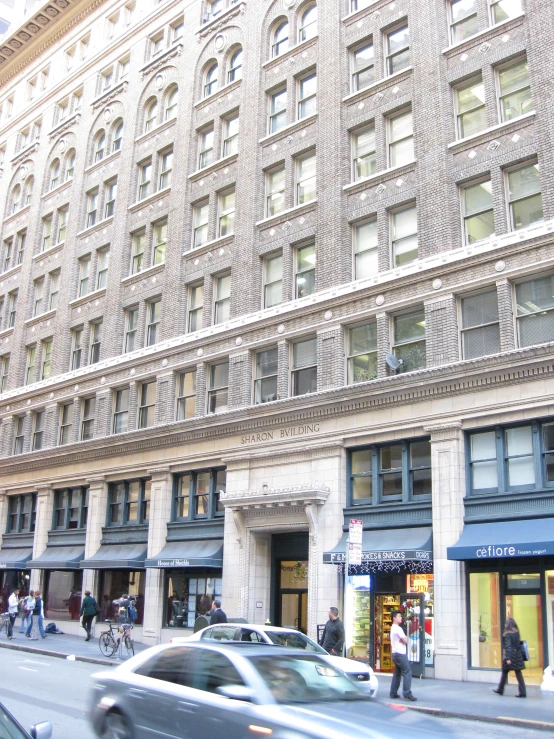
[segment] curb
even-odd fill
[[[72,654],[70,653],[64,653],[37,647],[33,647],[25,645],[13,644],[8,644],[0,642],[0,648],[9,649],[24,652],[38,654],[55,658],[66,659]],[[75,661],[85,662],[105,666],[116,666],[123,663],[123,662],[85,656],[73,655]]]
[[[529,719],[524,719],[500,716],[495,717],[478,715],[444,710],[436,708],[421,706],[406,706],[403,704],[394,704],[395,706],[402,705],[404,708],[437,717],[452,718],[488,723],[516,726],[523,728],[535,729],[549,731],[554,731],[554,723]],[[388,703],[389,706],[393,704]]]

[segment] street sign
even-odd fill
[[[362,561],[362,547],[363,525],[363,521],[356,519],[350,519],[349,526],[348,560],[348,565],[361,565]]]

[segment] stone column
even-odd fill
[[[499,315],[501,352],[513,351],[516,348],[514,327],[513,304],[512,299],[512,287],[510,282],[506,277],[496,281],[497,295]]]
[[[382,378],[387,377],[389,373],[385,358],[387,354],[391,352],[391,342],[389,320],[388,314],[383,312],[376,315],[377,331],[377,354],[378,378]]]
[[[102,537],[102,530],[105,525],[108,493],[108,488],[105,476],[91,477],[87,481],[89,488],[88,516],[85,545],[85,560],[90,558],[99,550]],[[98,581],[97,574],[97,570],[91,570],[85,569],[83,577],[83,591],[89,589],[94,597],[98,597],[97,588]]]
[[[289,396],[289,359],[290,349],[288,341],[284,340],[278,342],[278,374],[277,397],[279,400]]]
[[[207,395],[207,368],[205,363],[198,363],[196,370],[197,374],[196,378],[196,397],[195,416],[202,416],[206,415]]]
[[[32,431],[33,422],[32,421],[32,412],[28,410],[25,414],[24,427],[24,432],[23,453],[27,453],[31,451]]]
[[[7,532],[8,499],[8,489],[0,489],[0,532]],[[1,537],[0,540],[1,543]]]
[[[440,679],[465,680],[467,668],[466,603],[466,592],[463,562],[447,560],[447,548],[456,543],[463,529],[465,485],[465,460],[463,435],[460,421],[456,421],[424,427],[431,435],[432,463],[432,511],[433,525],[435,632],[434,636],[435,654],[435,678]]]
[[[76,396],[73,401],[73,424],[71,432],[71,443],[79,442],[80,437],[80,427],[81,421],[82,399],[78,396]]]
[[[140,401],[138,396],[140,389],[136,381],[131,381],[129,385],[128,414],[128,430],[131,431],[138,428],[138,408]]]
[[[442,365],[459,360],[459,344],[456,299],[454,295],[450,294],[425,301],[426,341],[426,366],[430,367]]]
[[[174,372],[168,372],[168,373],[157,375],[156,398],[156,402],[155,425],[161,425],[173,422],[175,417],[176,382],[177,378]]]
[[[48,534],[52,527],[52,522],[54,502],[54,492],[49,484],[37,488],[36,518],[35,527],[32,560],[37,559],[46,549],[48,538]],[[30,589],[43,589],[43,570],[32,569],[31,574]]]
[[[169,466],[147,470],[152,479],[149,528],[148,535],[148,558],[156,556],[163,548],[166,542],[167,522],[171,520],[172,494],[172,479]],[[144,622],[143,627],[143,638],[146,644],[153,645],[160,642],[161,621],[163,616],[163,580],[164,570],[147,567],[146,574]]]
[[[344,333],[341,326],[333,326],[322,329],[317,332],[317,364],[318,368],[317,379],[317,387],[318,391],[324,390],[344,385],[345,381],[344,374],[345,367],[344,354]]]
[[[252,363],[250,360],[250,354],[247,350],[240,353],[230,355],[229,360],[229,408],[244,407],[250,405],[251,401],[252,387]]]

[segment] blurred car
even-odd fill
[[[444,728],[416,711],[410,711],[402,706],[390,707],[376,702],[344,673],[331,665],[318,654],[263,644],[200,642],[191,641],[186,644],[157,646],[144,651],[116,668],[93,675],[90,714],[94,732],[103,739],[190,739],[242,739],[270,734],[275,739],[388,739],[417,734],[429,738],[449,736]]]
[[[378,680],[371,667],[365,663],[342,657],[331,655],[314,641],[301,632],[289,628],[248,624],[231,624],[227,623],[207,627],[187,637],[173,637],[169,643],[187,643],[191,641],[234,641],[264,643],[301,649],[318,654],[330,664],[340,669],[355,681],[372,697],[376,696],[378,688]]]
[[[0,737],[6,737],[9,739],[49,739],[52,735],[52,726],[50,722],[44,722],[34,725],[28,733],[23,727],[7,709],[0,702]]]

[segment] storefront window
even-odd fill
[[[370,591],[371,575],[353,575],[348,578],[345,590],[344,621],[345,625],[345,636],[346,656],[351,659],[369,663],[370,655]]]
[[[123,595],[135,596],[136,600],[137,619],[134,623],[140,626],[143,622],[145,591],[145,578],[146,574],[144,570],[135,571],[127,570],[101,570],[98,602],[101,609],[100,620],[116,617],[115,609],[112,604],[114,600],[118,599]]]
[[[29,571],[11,570],[7,569],[0,572],[0,608],[2,613],[8,610],[8,601],[9,597],[15,589],[19,589],[21,598],[28,595],[29,579]]]
[[[222,588],[221,571],[216,571],[208,574],[183,570],[167,570],[165,574],[165,599],[166,605],[165,626],[180,628],[193,628],[196,618],[206,615],[212,607],[213,600],[221,598]]]
[[[416,574],[411,574],[407,576],[407,593],[421,593],[424,597],[424,612],[425,646],[424,644],[425,656],[424,660],[426,666],[432,667],[434,663],[434,574],[418,573]]]
[[[554,665],[554,570],[545,572],[546,597],[547,631],[547,637],[549,653],[548,665]]]
[[[79,570],[73,571],[53,571],[46,571],[44,596],[45,602],[45,617],[52,620],[79,620],[81,603],[83,572]]]
[[[469,578],[470,600],[470,627],[471,667],[500,669],[502,660],[499,573],[470,573]]]

